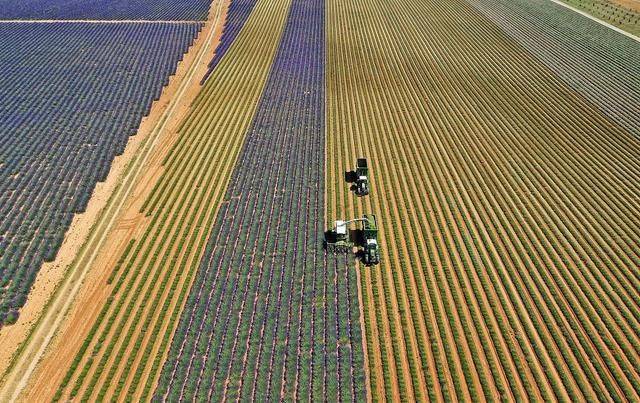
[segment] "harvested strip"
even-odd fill
[[[547,66],[572,88],[579,92],[595,105],[613,121],[621,125],[636,136],[640,136],[640,88],[640,42],[634,40],[586,18],[560,5],[546,1],[506,0],[466,0],[494,22],[516,41]]]
[[[640,213],[639,140],[613,121],[623,115],[605,116],[517,43],[465,1],[330,1],[328,11],[328,61],[327,226],[332,219],[374,213],[379,217],[382,264],[373,268],[359,267],[372,399],[487,400],[638,400],[640,391],[638,275],[635,270],[640,264],[640,227],[634,219]],[[359,156],[370,159],[372,194],[367,198],[353,199],[342,177]],[[601,67],[604,77],[618,70],[638,84],[633,72],[637,63]],[[625,37],[593,57],[608,59],[627,43]],[[556,46],[559,39],[548,37],[541,45]],[[612,99],[615,91],[604,86],[598,89]],[[618,101],[633,114],[634,102]]]
[[[231,0],[222,36],[216,52],[209,65],[209,69],[202,82],[204,82],[211,74],[234,41],[244,26],[255,6],[257,0]]]

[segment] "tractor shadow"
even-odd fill
[[[352,171],[345,171],[344,174],[344,178],[345,182],[352,184],[350,187],[350,191],[355,192],[357,188],[358,187],[354,184],[357,180],[357,175],[356,171],[350,170]]]
[[[373,265],[369,264],[366,264],[365,261],[365,254],[364,250],[359,249],[354,255],[356,260],[359,260],[361,264],[367,267],[371,267]]]
[[[335,243],[337,239],[336,240],[336,235],[334,231],[332,230],[328,230],[324,232],[324,245],[326,249],[328,243]]]
[[[350,170],[352,171],[345,171],[344,176],[345,181],[348,183],[355,183],[357,179],[357,175],[356,171]]]

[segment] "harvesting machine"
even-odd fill
[[[354,243],[351,238],[348,226],[351,222],[359,221],[360,219],[346,221],[342,220],[336,220],[333,229],[326,232],[325,243],[328,251],[341,253],[342,252],[350,252],[354,246]]]
[[[363,248],[359,252],[365,265],[369,266],[378,264],[380,260],[379,251],[377,240],[378,231],[376,217],[375,215],[369,214],[359,218],[346,221],[342,220],[335,221],[334,228],[326,233],[325,245],[329,251],[341,253],[350,252],[355,246]],[[356,235],[352,235],[349,229],[349,224],[354,222],[362,222],[362,229],[354,231]]]
[[[364,196],[369,194],[368,168],[367,160],[363,158],[357,158],[356,173],[355,190],[356,196]]]
[[[371,214],[364,216],[362,235],[363,257],[363,261],[367,266],[379,264],[380,260],[379,249],[377,241],[378,229],[375,215]]]

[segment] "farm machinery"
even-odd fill
[[[378,243],[377,242],[378,229],[377,227],[376,216],[372,214],[362,216],[364,217],[346,221],[342,220],[335,221],[334,228],[326,233],[325,245],[328,251],[340,253],[349,252],[355,247],[359,248],[358,254],[362,257],[362,261],[368,266],[374,265],[378,264],[380,260]],[[349,228],[349,224],[361,222],[363,228],[352,231]]]
[[[380,256],[378,242],[378,230],[376,216],[372,214],[366,214],[359,218],[348,220],[336,220],[333,228],[325,233],[325,246],[328,251],[338,253],[343,253],[352,252],[355,247],[359,248],[356,253],[362,260],[365,265],[370,266],[380,263]],[[368,166],[367,159],[358,157],[355,171],[345,172],[345,178],[347,182],[355,184],[350,187],[357,196],[365,196],[370,193],[368,173]],[[348,226],[353,223],[362,223],[360,228],[352,231]]]
[[[375,215],[371,214],[362,217],[366,219],[363,223],[362,235],[361,237],[363,249],[362,253],[362,258],[364,263],[369,266],[378,264],[380,261],[379,249],[377,241],[378,229]]]
[[[358,158],[357,161],[355,174],[356,178],[355,183],[355,191],[356,195],[361,196],[369,195],[368,165],[366,159],[362,158]]]

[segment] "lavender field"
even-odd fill
[[[38,271],[43,262],[53,260],[75,213],[84,211],[96,183],[105,179],[115,156],[123,152],[129,136],[135,134],[141,120],[149,111],[153,101],[158,99],[179,61],[202,27],[200,23],[178,24],[116,24],[54,23],[50,24],[4,23],[0,25],[0,105],[0,275],[0,323],[15,321]]]
[[[261,401],[311,399],[362,401],[364,397],[364,374],[355,271],[348,266],[347,256],[327,256],[322,245],[324,227],[324,3],[311,0],[294,0],[270,74],[213,230],[195,282],[184,310],[160,379],[156,398],[172,400],[193,399],[218,401],[223,398]]]
[[[210,0],[194,0],[180,1],[158,0],[153,1],[135,0],[118,0],[114,1],[96,0],[0,0],[0,19],[54,19],[77,20],[89,19],[94,20],[130,20],[134,19],[155,20],[196,20],[201,21],[206,20],[209,10]]]

